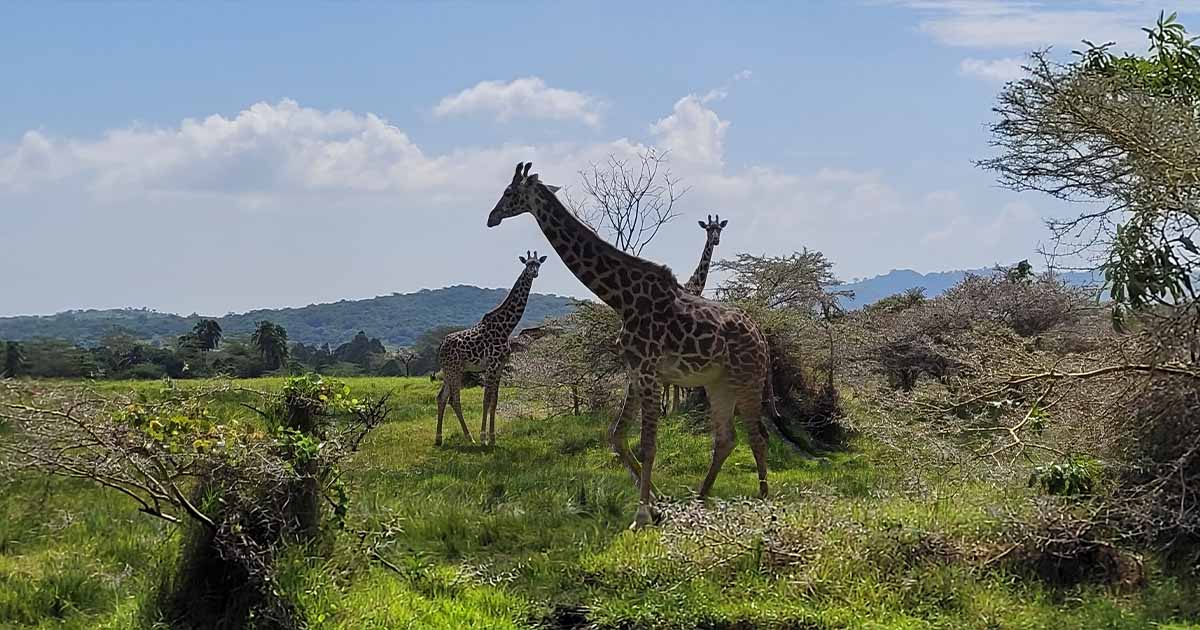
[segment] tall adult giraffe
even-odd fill
[[[766,429],[762,422],[764,395],[773,419],[778,419],[768,375],[769,349],[763,334],[743,310],[686,293],[668,267],[628,254],[606,242],[564,207],[554,194],[558,187],[545,185],[529,172],[531,164],[518,164],[514,176],[486,221],[493,228],[507,218],[530,212],[551,245],[576,277],[621,317],[620,351],[628,373],[625,399],[608,432],[610,444],[639,487],[640,499],[633,527],[640,528],[652,523],[652,475],[655,458],[661,382],[705,388],[709,396],[714,444],[711,465],[697,493],[706,497],[734,443],[733,417],[736,409],[744,422],[757,466],[760,496],[767,496]],[[641,417],[641,465],[627,446],[627,427],[640,406]]]
[[[533,281],[546,257],[538,257],[536,251],[519,257],[524,269],[502,303],[484,315],[480,322],[472,327],[447,335],[439,348],[438,355],[444,381],[437,397],[438,417],[434,445],[441,445],[444,412],[447,402],[452,406],[465,436],[474,442],[461,411],[460,392],[464,372],[482,372],[484,376],[483,414],[479,438],[486,444],[495,444],[495,418],[501,374],[513,348],[512,342],[509,337],[523,316]]]

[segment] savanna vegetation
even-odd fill
[[[342,365],[371,366],[389,355],[383,343],[362,333],[336,349],[289,343],[285,327],[261,320],[243,346],[263,370],[300,375],[234,380],[93,381],[24,378],[36,352],[29,344],[5,344],[0,390],[0,623],[15,627],[138,628],[1197,628],[1200,624],[1200,308],[1195,291],[1200,163],[1200,48],[1165,14],[1149,30],[1149,53],[1115,55],[1107,45],[1092,45],[1067,64],[1035,53],[1025,78],[1006,85],[996,107],[995,156],[980,163],[1009,186],[1087,202],[1080,216],[1052,223],[1054,253],[1104,273],[1103,297],[1023,262],[968,277],[940,296],[915,288],[847,312],[831,260],[811,249],[773,257],[738,254],[721,262],[715,297],[747,310],[769,337],[771,380],[783,417],[769,451],[772,497],[752,500],[759,482],[748,448],[735,449],[707,502],[691,495],[710,462],[704,392],[665,397],[657,473],[659,522],[644,531],[626,528],[638,497],[604,439],[624,378],[614,345],[620,320],[605,306],[589,302],[517,342],[500,400],[498,445],[481,448],[451,431],[444,446],[433,447],[436,383],[411,376],[329,378]],[[631,164],[614,160],[582,173],[590,199],[575,203],[576,211],[628,251],[638,251],[669,221],[683,192],[657,153]],[[200,322],[178,342],[207,366],[233,344],[216,325]],[[418,374],[444,328],[389,361]],[[480,391],[468,388],[463,401],[468,419],[481,418]]]

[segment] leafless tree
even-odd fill
[[[669,169],[668,154],[651,148],[639,153],[633,160],[610,155],[606,163],[592,163],[588,169],[580,171],[584,196],[577,198],[567,195],[567,204],[576,215],[600,234],[609,236],[617,247],[636,256],[653,240],[663,226],[677,216],[675,205],[688,189],[680,185]]]

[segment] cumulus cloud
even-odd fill
[[[1003,58],[986,60],[973,58],[967,58],[960,61],[959,72],[964,75],[989,81],[1003,82],[1015,80],[1025,75],[1022,67],[1025,62],[1021,58]]]
[[[486,113],[494,114],[497,120],[505,121],[518,117],[557,120],[575,120],[591,126],[599,126],[603,104],[599,99],[579,92],[550,87],[539,77],[526,77],[507,81],[483,81],[458,93],[444,97],[434,108],[434,115],[441,116]]]
[[[507,287],[515,270],[480,263],[478,252],[522,252],[542,245],[542,237],[530,220],[488,231],[483,221],[518,161],[533,160],[544,181],[569,186],[577,182],[577,171],[612,154],[626,158],[652,146],[670,150],[672,172],[692,189],[679,209],[689,214],[717,210],[732,220],[723,240],[724,251],[785,252],[807,246],[824,250],[847,276],[874,273],[896,265],[931,268],[977,265],[1009,258],[1007,251],[1029,251],[1030,235],[1042,232],[1035,216],[960,198],[953,190],[922,194],[902,190],[883,172],[845,168],[792,169],[773,165],[726,166],[724,141],[730,126],[701,96],[679,98],[669,113],[649,126],[646,139],[620,137],[598,142],[463,147],[439,153],[426,151],[400,129],[375,114],[308,108],[290,100],[254,104],[231,116],[213,115],[164,127],[130,126],[92,138],[64,138],[33,130],[0,149],[0,204],[11,239],[0,252],[0,266],[13,267],[38,259],[39,275],[13,278],[9,309],[43,313],[71,307],[146,305],[183,312],[209,312],[311,302],[464,283]],[[704,237],[689,221],[661,234],[647,254],[685,274],[694,264]],[[548,267],[537,289],[579,295],[585,291],[560,267]],[[246,270],[284,270],[266,287]]]
[[[723,144],[725,135],[730,123],[721,119],[713,110],[707,107],[703,97],[688,95],[675,102],[672,113],[652,124],[650,129],[660,145],[671,151],[671,158],[694,166],[718,168],[723,164]]]

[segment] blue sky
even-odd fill
[[[898,267],[926,271],[983,266],[1030,257],[1045,234],[1041,218],[1064,210],[1042,197],[1002,191],[970,162],[986,156],[991,102],[1029,50],[1049,46],[1064,55],[1084,37],[1143,49],[1141,32],[1162,9],[1181,9],[1187,25],[1196,3],[957,0],[815,0],[810,2],[592,3],[11,3],[0,4],[0,144],[0,265],[9,271],[0,290],[0,315],[56,312],[67,308],[142,306],[178,312],[212,313],[348,299],[457,284],[507,287],[522,269],[515,257],[527,249],[550,250],[530,219],[488,230],[483,223],[517,161],[531,159],[544,180],[576,189],[586,163],[653,147],[670,150],[672,171],[692,188],[679,205],[682,215],[643,254],[689,275],[705,238],[694,219],[716,210],[731,221],[717,254],[790,252],[807,246],[826,252],[843,278],[873,275]],[[534,290],[583,296],[585,289],[552,260]]]

